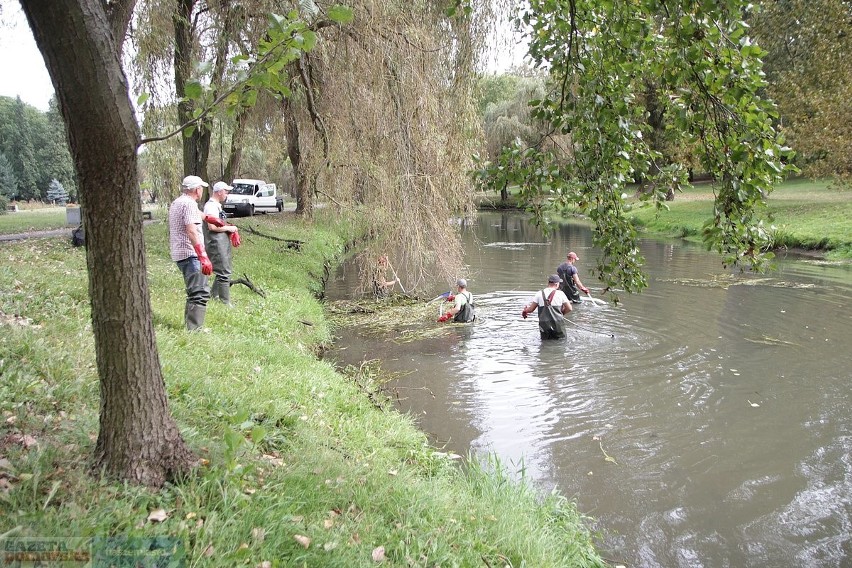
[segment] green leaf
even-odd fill
[[[252,428],[250,435],[251,439],[254,444],[258,444],[259,442],[263,440],[266,435],[266,430],[260,426],[256,426]]]
[[[307,52],[311,51],[315,45],[317,40],[317,36],[312,30],[306,30],[301,34],[302,38],[302,49]]]
[[[270,23],[270,28],[274,30],[283,31],[288,21],[286,17],[273,13],[268,14],[268,19]]]
[[[146,101],[150,99],[150,94],[148,93],[141,93],[137,99],[137,106],[141,106],[145,104]]]
[[[238,432],[230,429],[226,431],[224,436],[225,442],[229,450],[233,453],[246,439]]]
[[[203,91],[202,85],[196,81],[191,81],[186,83],[184,90],[185,96],[190,99],[197,99],[201,98]]]
[[[253,107],[256,103],[258,94],[257,90],[251,89],[243,96],[242,101],[243,106],[249,107]]]
[[[339,24],[347,24],[352,22],[354,18],[354,14],[351,8],[341,5],[335,5],[328,9],[328,15],[331,20]]]

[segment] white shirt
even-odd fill
[[[212,198],[205,203],[203,210],[204,215],[209,215],[214,217],[218,219],[221,219],[222,206],[219,202]]]
[[[549,303],[561,312],[561,307],[564,303],[568,303],[569,301],[566,295],[562,291],[557,288],[553,296],[553,300]],[[531,301],[536,303],[539,306],[545,306],[545,299],[550,296],[552,289],[547,288],[543,290],[539,290]],[[543,291],[546,295],[543,297],[542,293]]]
[[[454,308],[457,310],[461,309],[464,305],[468,303],[468,298],[469,296],[472,303],[472,294],[466,290],[455,295]]]

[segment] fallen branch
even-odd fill
[[[287,239],[271,235],[266,234],[259,231],[253,227],[249,226],[245,228],[251,233],[255,235],[277,241],[284,242],[286,247],[293,250],[300,251],[301,247],[304,243],[304,241],[297,240],[293,239]]]
[[[231,287],[236,284],[242,284],[246,286],[255,293],[259,295],[264,298],[266,297],[265,292],[254,284],[245,273],[242,278],[236,279],[232,279],[230,282]]]

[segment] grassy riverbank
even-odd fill
[[[802,179],[794,179],[779,185],[769,196],[767,209],[768,223],[776,227],[774,234],[776,248],[797,248],[823,252],[828,259],[852,258],[852,233],[849,220],[852,216],[852,191],[833,188],[827,182]],[[676,196],[673,202],[668,203],[669,210],[657,214],[651,207],[634,209],[630,216],[642,230],[658,234],[700,240],[703,224],[713,216],[713,194],[711,184],[701,184]]]
[[[189,444],[205,462],[194,477],[155,493],[88,476],[87,469],[97,431],[98,390],[88,309],[84,253],[60,237],[3,245],[0,262],[0,535],[15,537],[169,537],[186,547],[187,566],[373,566],[379,561],[388,566],[602,566],[584,524],[569,501],[510,482],[506,473],[473,463],[466,467],[430,446],[411,421],[386,405],[369,373],[342,375],[314,355],[332,337],[317,295],[326,266],[339,260],[347,235],[319,223],[310,227],[281,214],[236,221],[242,225],[259,225],[264,232],[307,242],[299,253],[243,230],[243,246],[235,252],[235,276],[246,274],[267,293],[263,299],[242,286],[233,287],[234,308],[210,303],[205,332],[189,334],[183,330],[183,284],[168,255],[165,223],[156,223],[146,228],[149,279],[159,351],[172,410]]]
[[[852,218],[852,191],[838,189],[827,182],[803,179],[794,179],[781,184],[770,194],[766,211],[767,224],[775,226],[774,236],[776,248],[795,248],[818,252],[830,259],[852,259],[852,232],[848,221]],[[667,203],[669,210],[658,213],[651,207],[639,207],[639,201],[635,199],[630,200],[636,207],[627,214],[641,231],[667,237],[683,238],[701,242],[704,223],[712,218],[714,197],[711,183],[702,183],[676,195],[675,200]],[[499,208],[518,209],[516,191],[512,191],[507,203],[503,204],[495,194],[479,194],[477,200],[481,207],[487,209]],[[571,218],[572,210],[562,212],[565,218]]]

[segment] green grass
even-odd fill
[[[23,209],[17,212],[10,212],[0,215],[0,234],[11,234],[64,228],[74,226],[67,224],[66,208],[50,206],[32,209]],[[155,218],[164,218],[166,209],[147,205],[142,208],[147,211],[152,211]]]
[[[235,275],[246,274],[268,294],[264,299],[237,285],[232,290],[233,309],[211,302],[204,332],[190,334],[183,330],[183,279],[168,257],[166,227],[160,222],[146,227],[148,271],[160,359],[172,410],[188,443],[205,463],[192,477],[155,492],[88,475],[98,424],[98,389],[89,316],[84,251],[70,247],[66,239],[46,239],[5,245],[0,253],[0,459],[0,535],[68,537],[120,536],[177,538],[186,549],[187,566],[357,566],[374,566],[373,552],[383,545],[386,566],[603,566],[585,524],[572,503],[556,495],[541,495],[528,485],[514,482],[500,464],[471,462],[464,467],[432,448],[410,420],[383,402],[376,370],[363,369],[342,374],[314,355],[332,334],[321,303],[316,300],[327,264],[339,261],[348,235],[338,226],[300,223],[285,215],[237,219],[237,224],[260,225],[265,232],[307,242],[300,254],[243,230],[243,246],[235,251]],[[162,510],[167,517],[160,523],[149,519],[150,513]],[[306,548],[296,538],[309,537]]]
[[[829,258],[852,258],[852,232],[849,221],[852,217],[852,191],[838,189],[823,181],[796,179],[780,184],[770,195],[767,201],[768,205],[764,215],[767,223],[775,227],[774,236],[776,246],[824,251]],[[666,235],[700,240],[703,225],[713,215],[713,198],[712,187],[708,184],[702,184],[676,196],[673,202],[668,203],[669,210],[658,213],[650,207],[636,208],[629,214],[639,226],[646,231]]]
[[[39,209],[23,210],[16,212],[10,212],[0,216],[0,234],[9,234],[43,230],[56,229],[66,227],[66,211],[65,207],[47,207]]]

